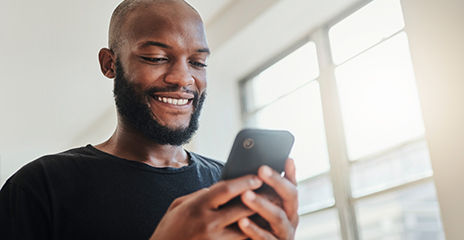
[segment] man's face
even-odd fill
[[[116,65],[115,94],[117,107],[122,118],[147,136],[159,143],[177,145],[185,143],[197,128],[196,123],[205,93],[206,85],[206,61],[209,54],[203,26],[200,19],[186,6],[168,6],[164,9],[148,7],[129,13],[121,32],[122,43],[116,54],[118,61]],[[167,135],[178,138],[188,138],[188,139],[168,140],[156,139],[158,135]],[[128,91],[123,91],[122,87],[126,87]]]

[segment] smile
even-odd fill
[[[179,106],[186,105],[188,104],[190,100],[188,99],[181,98],[181,99],[176,98],[164,97],[156,96],[155,99],[161,102],[165,103]]]

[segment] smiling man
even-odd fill
[[[113,135],[103,143],[69,150],[65,152],[42,157],[23,167],[8,180],[0,192],[0,238],[5,239],[236,239],[293,239],[298,220],[295,170],[292,160],[287,161],[285,178],[265,166],[261,167],[257,176],[246,176],[232,180],[220,181],[221,163],[185,150],[182,145],[188,142],[198,127],[198,119],[206,93],[206,63],[209,53],[203,24],[199,15],[191,6],[181,0],[125,0],[114,11],[111,21],[109,35],[109,48],[102,49],[99,54],[101,70],[105,76],[114,80],[114,93],[118,116],[118,125]],[[281,200],[281,204],[273,204],[270,196],[254,193],[264,182],[272,187]],[[261,228],[248,218],[257,213],[269,223],[270,228]],[[225,204],[237,197],[241,197],[241,204]]]

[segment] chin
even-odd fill
[[[161,125],[167,128],[172,131],[175,131],[184,130],[188,128],[188,122],[187,124],[183,123],[178,123],[171,121],[170,122],[166,122],[168,123]]]
[[[165,126],[170,129],[172,131],[182,131],[187,129],[188,127],[188,125],[183,125],[179,126],[179,125],[172,126],[170,125]]]
[[[190,123],[190,114],[189,117],[181,118],[171,118],[173,119],[167,118],[162,119],[164,120],[153,118],[153,120],[157,122],[162,126],[170,129],[171,130],[182,130],[187,129]]]

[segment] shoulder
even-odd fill
[[[76,161],[81,161],[86,159],[90,159],[99,158],[87,147],[78,147],[80,148],[75,148],[59,153],[46,155],[39,158],[31,162],[23,167],[24,170],[32,169],[43,168],[50,170],[71,165],[75,165]]]
[[[195,168],[193,169],[196,169],[198,175],[204,180],[205,180],[209,181],[209,185],[213,184],[221,179],[221,175],[224,165],[222,162],[215,160],[212,159],[193,152],[189,152],[191,158],[195,163]]]
[[[216,180],[219,180],[221,175],[222,170],[224,166],[222,162],[206,157],[196,153],[190,152],[189,153],[192,159],[196,164],[200,170],[205,170],[211,174],[215,175]]]
[[[221,169],[224,167],[224,163],[201,155],[196,153],[190,152],[189,153],[194,161],[196,161],[200,164],[208,167],[212,167]]]
[[[27,186],[36,185],[45,181],[52,175],[58,172],[64,173],[66,169],[70,169],[74,165],[77,160],[82,159],[87,155],[90,157],[91,153],[85,147],[81,147],[68,150],[60,153],[47,155],[41,157],[28,163],[18,170],[14,175],[10,177],[9,182],[18,185],[23,186]]]

